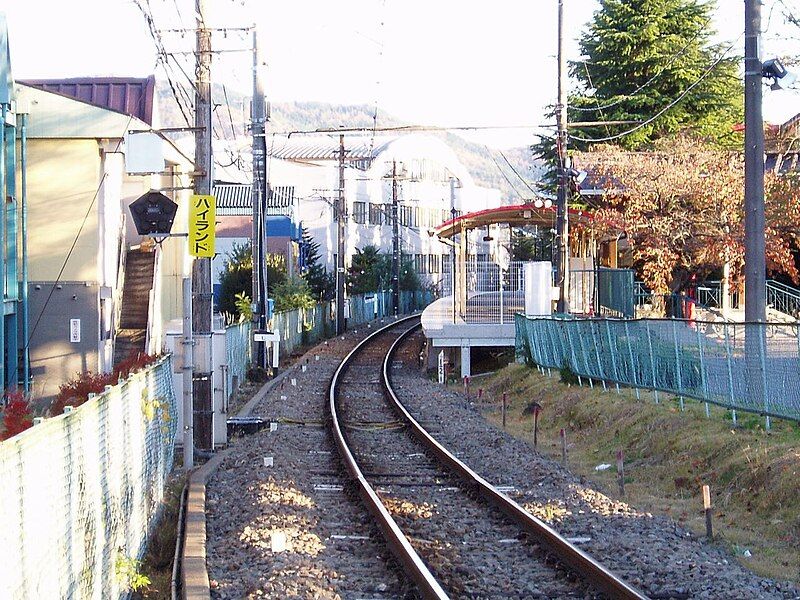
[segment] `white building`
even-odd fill
[[[443,260],[450,256],[450,248],[432,236],[433,229],[454,216],[500,205],[500,190],[477,187],[468,171],[445,142],[433,136],[418,134],[409,134],[391,138],[381,138],[371,142],[370,138],[345,136],[345,198],[347,206],[346,263],[356,251],[370,245],[391,253],[393,240],[392,209],[394,184],[398,201],[399,233],[402,254],[412,258],[417,272],[430,283],[437,283],[441,277]],[[268,180],[273,188],[291,189],[296,217],[320,245],[319,256],[330,273],[334,270],[337,247],[337,224],[334,210],[339,188],[339,135],[325,137],[268,138]],[[393,167],[396,173],[393,183]]]

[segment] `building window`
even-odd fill
[[[425,274],[427,271],[426,266],[426,262],[427,256],[423,254],[416,254],[414,257],[414,265],[415,269],[418,274]]]
[[[387,225],[394,225],[393,210],[393,204],[384,204],[383,207],[385,217],[384,222]]]
[[[353,202],[353,213],[352,217],[354,222],[360,224],[366,224],[366,212],[367,210],[365,202]]]
[[[410,213],[409,212],[409,207],[401,205],[399,208],[399,220],[401,226],[408,226],[409,224]]]
[[[383,225],[384,223],[383,209],[382,205],[370,203],[369,206],[369,223],[372,225]]]
[[[440,255],[432,254],[428,256],[429,262],[429,273],[440,273]]]

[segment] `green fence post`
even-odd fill
[[[583,385],[582,381],[581,376],[578,372],[578,365],[574,349],[574,345],[572,341],[572,336],[570,330],[571,329],[566,320],[564,322],[564,326],[567,333],[567,342],[569,346],[570,354],[572,358],[572,365],[574,365],[575,370],[575,374],[577,375],[580,387]]]
[[[769,414],[770,409],[769,402],[768,385],[766,373],[766,366],[765,362],[766,356],[766,346],[765,337],[767,324],[759,325],[760,362],[764,394],[765,430],[770,432],[771,426],[771,422]]]
[[[615,345],[613,344],[610,329],[609,320],[605,319],[607,334],[609,345],[609,353],[611,357],[613,375],[617,393],[620,393],[618,372],[617,371],[615,352]]]
[[[632,376],[633,382],[635,386],[635,391],[637,400],[640,400],[640,393],[638,385],[636,374],[635,364],[633,354],[628,322],[627,319],[624,323],[625,329],[626,339],[629,351],[630,363],[632,371]]]
[[[697,335],[698,344],[700,361],[700,365],[701,383],[703,391],[703,398],[708,399],[709,395],[707,385],[707,379],[705,371],[704,354],[700,328],[695,322],[695,327]],[[710,418],[710,410],[708,402],[704,402],[706,418]]]
[[[595,330],[596,329],[597,321],[593,320],[589,322],[591,331],[592,332],[593,342],[597,363],[597,373],[601,380],[603,387],[604,391],[607,391],[605,372],[604,372],[601,361],[599,351],[599,344],[597,338],[597,334]]]
[[[673,318],[672,323],[676,368],[677,386],[679,395],[680,409],[682,412],[684,409],[684,399],[682,393],[682,382],[680,364],[679,346],[678,344],[676,320]]]
[[[727,321],[724,323],[725,341],[728,374],[729,394],[729,402],[732,412],[732,421],[735,426],[737,422],[737,419],[734,396],[732,370],[732,357],[728,326],[729,328],[729,323]]]
[[[653,350],[650,330],[649,325],[649,320],[645,320],[645,326],[648,343],[650,359],[655,403],[658,404],[659,402],[657,382],[656,377],[655,360]]]
[[[553,330],[555,326],[554,320],[551,319],[547,320],[533,320],[533,322],[539,324],[539,327],[543,326],[546,328],[547,338],[550,343],[549,345],[552,351],[553,355],[553,360],[549,361],[552,363],[556,362],[556,349],[555,342],[553,338]],[[547,368],[548,377],[552,377],[550,365],[548,365]],[[544,335],[539,337],[544,338]]]
[[[584,343],[583,345],[584,337],[583,332],[579,332],[579,336],[578,336],[580,347],[581,353],[584,359],[585,371],[587,375],[589,383],[591,389],[593,389],[593,384],[594,374],[589,365],[588,360],[588,352],[584,348]],[[591,327],[591,321],[581,321],[581,324],[588,323],[589,327]]]

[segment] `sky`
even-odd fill
[[[557,0],[494,0],[490,3],[459,0],[283,0],[207,0],[209,26],[220,28],[246,27],[254,23],[259,26],[266,64],[266,90],[269,101],[312,100],[377,106],[379,120],[383,111],[409,123],[445,126],[546,126],[545,107],[555,101]],[[144,76],[154,72],[163,78],[162,68],[156,69],[156,48],[139,7],[131,0],[0,0],[0,12],[6,12],[11,46],[12,69],[15,79],[103,75]],[[247,94],[252,88],[252,56],[246,52],[233,52],[217,55],[211,77]],[[152,13],[156,29],[186,29],[194,27],[194,0],[139,0]],[[741,55],[744,0],[719,0],[714,22],[719,42],[735,43]],[[772,7],[778,0],[765,0],[763,58],[793,51],[786,37],[794,32]],[[598,5],[596,0],[564,0],[567,59],[579,59],[576,39]],[[795,91],[765,92],[764,113],[768,121],[780,122],[800,111],[800,98]],[[471,135],[494,146],[520,146],[532,143],[537,130],[516,128]],[[231,31],[214,33],[213,47],[240,51],[251,46],[249,34]],[[188,32],[162,32],[163,47],[172,52],[188,52],[195,46],[192,34]],[[177,54],[188,74],[192,75],[191,56]],[[187,77],[173,66],[174,77],[191,90]]]

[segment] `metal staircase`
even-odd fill
[[[147,349],[147,335],[149,315],[151,303],[151,293],[154,283],[156,260],[156,251],[137,248],[127,251],[124,284],[123,288],[120,327],[117,332],[114,350],[114,366],[118,365],[122,361],[138,353],[144,353]]]

